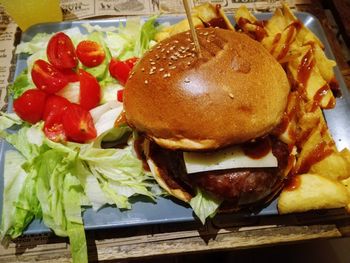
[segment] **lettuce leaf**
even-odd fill
[[[218,209],[222,202],[222,200],[218,199],[211,195],[197,188],[197,191],[196,196],[191,199],[190,204],[194,212],[201,221],[204,225],[207,217],[214,217]]]

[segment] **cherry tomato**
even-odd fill
[[[100,86],[97,80],[94,76],[87,72],[81,69],[79,69],[80,91],[80,101],[79,103],[84,109],[89,110],[95,107],[100,103],[101,95],[101,91]]]
[[[62,69],[64,70],[60,70],[60,71],[64,76],[67,80],[69,82],[75,82],[79,81],[79,78],[78,73],[71,69]]]
[[[88,67],[94,67],[99,65],[104,61],[105,57],[105,52],[101,45],[98,43],[94,41],[88,40],[84,40],[79,43],[76,49],[76,53],[78,58],[82,63],[84,65]]]
[[[123,90],[118,90],[117,93],[117,99],[119,102],[123,102]]]
[[[111,75],[112,76],[118,80],[122,85],[125,85],[126,81],[128,80],[131,69],[132,69],[129,64],[131,64],[116,59],[112,59],[110,62],[109,67],[109,71]]]
[[[77,104],[70,104],[64,114],[62,118],[63,127],[68,140],[76,142],[83,143],[93,139],[97,136],[97,133],[93,121],[91,114],[86,110]]]
[[[56,95],[49,95],[47,99],[45,105],[43,115],[43,120],[46,121],[50,114],[51,115],[62,115],[67,108],[70,103],[66,98]]]
[[[34,124],[42,119],[46,99],[47,95],[43,91],[36,89],[31,89],[26,91],[20,96],[20,97],[15,100],[14,99],[13,106],[14,110],[21,119],[30,123]]]
[[[66,110],[62,110],[61,114],[56,114],[52,113],[48,115],[45,121],[44,128],[44,132],[46,136],[46,137],[55,142],[64,142],[68,139],[67,138],[62,121],[64,112]]]
[[[131,69],[133,68],[138,61],[139,59],[135,57],[125,60],[125,63],[128,64]]]
[[[78,60],[76,55],[74,46],[71,40],[67,35],[62,32],[59,32],[50,38],[46,51],[49,62],[54,66],[59,69],[70,69],[75,68],[78,64]]]
[[[56,93],[68,84],[68,81],[62,73],[54,67],[45,61],[40,59],[36,60],[33,66],[31,73],[32,79],[37,88],[48,93]]]

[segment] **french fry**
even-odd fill
[[[306,174],[297,175],[295,179],[297,186],[295,189],[289,190],[284,190],[280,195],[278,201],[278,211],[282,214],[308,211],[313,210],[336,208],[345,207],[347,206],[350,200],[350,196],[348,191],[344,185],[341,182],[334,180],[315,174],[308,173]]]

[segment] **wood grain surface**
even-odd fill
[[[110,229],[99,231],[87,231],[87,239],[90,262],[108,262],[112,260],[151,257],[159,255],[169,255],[189,253],[197,253],[203,251],[218,251],[231,250],[297,242],[308,240],[332,238],[346,236],[350,236],[350,223],[349,216],[343,209],[320,211],[294,215],[233,219],[228,215],[219,216],[204,227],[197,222],[178,224],[166,224],[128,228]],[[68,239],[56,237],[52,234],[41,234],[43,235],[25,236],[19,238],[10,244],[8,250],[0,246],[0,262],[71,262]],[[336,36],[330,25],[320,1],[298,1],[298,10],[308,12],[316,16],[321,22],[336,58],[337,63],[343,74],[348,88],[350,87],[350,69],[341,51],[341,47]]]

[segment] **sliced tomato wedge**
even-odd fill
[[[82,41],[77,45],[76,52],[78,58],[82,63],[84,65],[87,67],[94,67],[100,65],[104,60],[106,55],[104,50],[102,46],[98,43],[94,41],[89,40],[85,40],[83,41]]]
[[[70,104],[64,114],[62,118],[63,127],[68,140],[76,142],[83,143],[91,140],[95,138],[97,134],[93,121],[91,114],[81,106],[77,104]]]
[[[138,61],[139,59],[136,57],[135,57],[125,60],[125,63],[132,69]]]
[[[15,100],[14,99],[13,106],[14,110],[21,119],[30,123],[34,124],[42,119],[45,103],[47,96],[43,91],[36,89],[31,89],[26,91],[20,96],[20,97]]]
[[[79,69],[80,91],[80,101],[79,103],[84,109],[89,110],[95,107],[100,103],[101,97],[101,89],[99,84],[96,78],[92,75],[84,70],[80,69]]]
[[[70,69],[75,68],[78,64],[78,60],[75,51],[74,45],[70,38],[64,32],[60,32],[52,36],[48,43],[46,52],[49,62],[54,66],[59,69]]]
[[[119,81],[121,85],[125,85],[128,79],[132,68],[129,63],[124,62],[113,58],[110,62],[109,67],[109,71],[111,75],[112,76]]]
[[[68,80],[66,78],[61,72],[51,65],[45,61],[40,59],[35,61],[34,65],[33,65],[31,73],[32,79],[37,88],[47,93],[56,93],[68,84]]]
[[[48,115],[45,121],[44,127],[43,129],[46,136],[46,137],[55,142],[65,142],[67,139],[62,120],[65,109],[63,112],[62,110],[62,114],[58,114],[52,113]]]
[[[117,99],[119,102],[123,102],[123,90],[118,90],[117,93]]]
[[[79,81],[79,77],[78,73],[71,69],[62,69],[64,70],[60,70],[60,71],[64,76],[68,82],[77,82]]]
[[[70,103],[67,99],[57,95],[49,95],[47,99],[45,105],[43,115],[43,120],[46,121],[50,114],[51,115],[62,115],[67,108]]]

